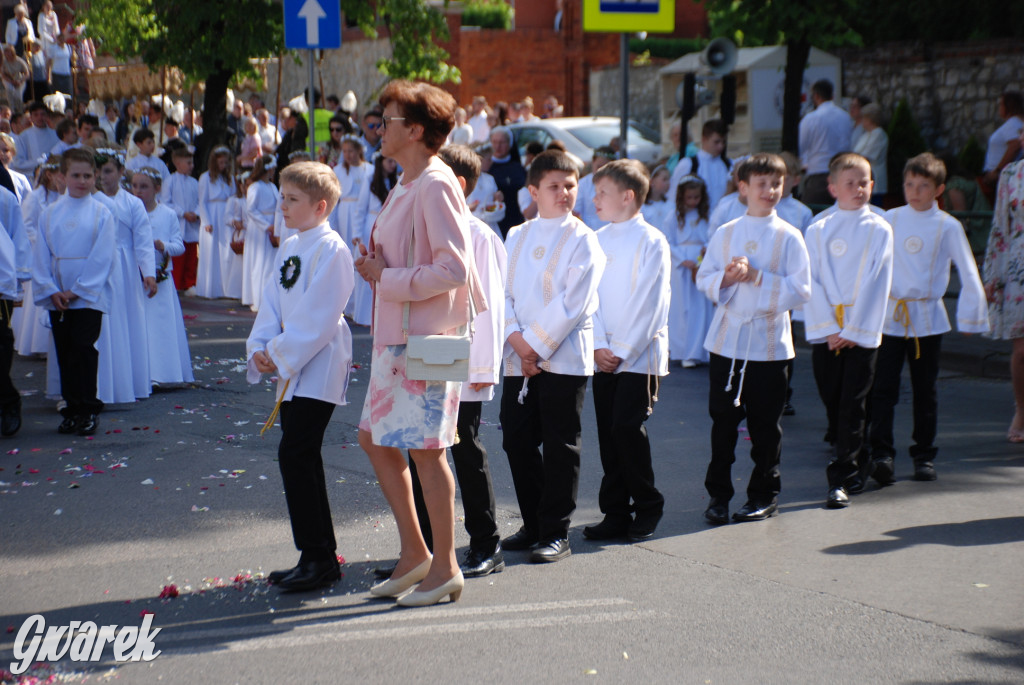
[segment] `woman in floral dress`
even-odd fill
[[[1015,413],[1006,438],[1013,443],[1024,443],[1024,161],[1018,161],[1005,167],[1000,175],[992,227],[988,242],[983,269],[985,289],[989,302],[989,317],[992,329],[991,338],[1012,340],[1011,375],[1015,401]]]

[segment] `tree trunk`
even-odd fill
[[[805,68],[808,62],[811,46],[810,41],[806,39],[800,39],[787,42],[787,61],[785,70],[783,128],[782,133],[782,150],[799,155],[799,130],[800,114],[802,106],[802,90]]]
[[[229,82],[234,75],[232,71],[221,68],[209,74],[205,82],[205,88],[203,104],[203,133],[196,140],[195,165],[196,175],[208,169],[207,162],[210,150],[219,145],[225,144],[227,140],[227,121],[226,98]]]

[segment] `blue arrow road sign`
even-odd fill
[[[289,49],[335,49],[341,47],[341,21],[339,0],[284,0],[285,47]]]

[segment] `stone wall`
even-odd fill
[[[1024,84],[1024,45],[1017,41],[986,41],[974,43],[947,43],[928,46],[921,43],[903,43],[860,49],[846,49],[837,52],[843,61],[843,80],[846,98],[863,94],[878,102],[886,116],[891,114],[899,100],[907,98],[926,141],[938,152],[958,152],[973,133],[983,148],[990,134],[1002,123],[998,116],[997,99],[1005,89],[1021,89]]]
[[[655,131],[661,131],[660,112],[661,97],[658,71],[663,64],[631,67],[629,77],[629,117]],[[590,106],[588,114],[599,116],[621,116],[621,69],[617,66],[613,67],[609,66],[592,72],[590,78]]]

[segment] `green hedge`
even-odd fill
[[[483,28],[510,30],[512,26],[512,19],[513,11],[510,5],[502,0],[470,0],[465,3],[462,15],[462,26],[477,26]]]
[[[632,54],[641,54],[648,50],[651,57],[675,60],[684,55],[702,50],[706,45],[708,41],[704,39],[672,38],[649,37],[642,40],[634,38],[629,39],[629,49]]]

